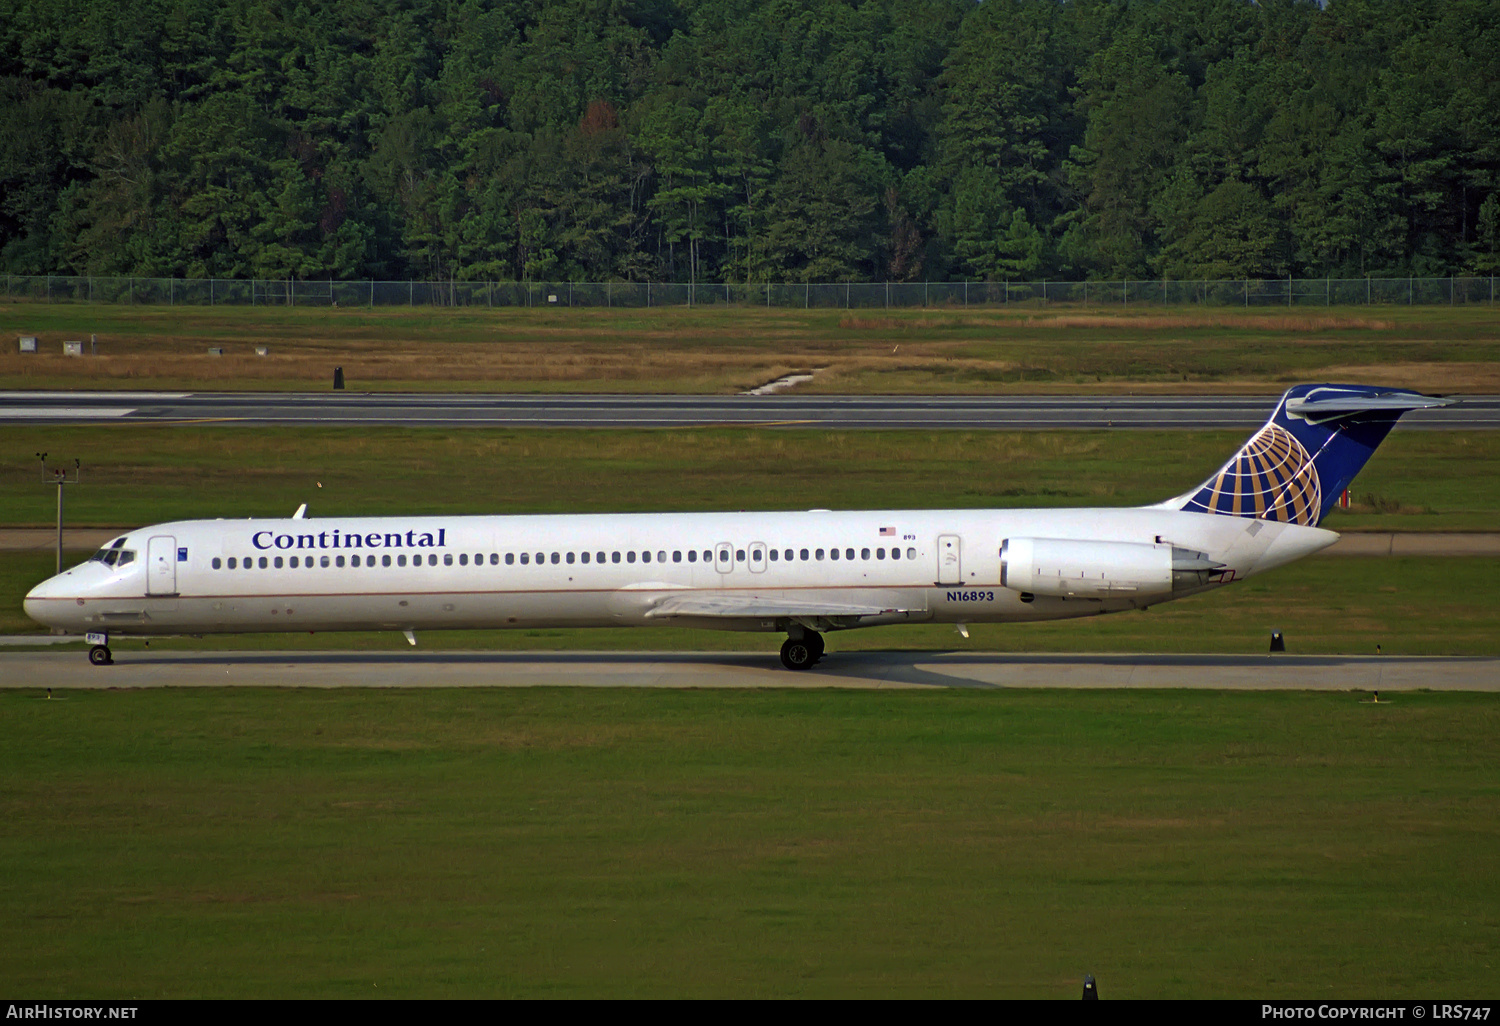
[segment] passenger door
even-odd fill
[[[177,594],[176,571],[176,545],[174,536],[156,536],[149,539],[147,554],[147,594],[153,596],[168,596]]]

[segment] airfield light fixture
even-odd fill
[[[48,453],[39,452],[35,454],[41,463],[43,484],[54,484],[57,489],[57,536],[55,574],[62,573],[63,548],[64,502],[64,485],[80,483],[81,475],[81,460],[74,459],[74,468],[70,471],[65,467],[48,468],[46,461]]]

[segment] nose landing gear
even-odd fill
[[[85,635],[85,640],[92,646],[89,652],[89,660],[92,665],[99,666],[111,665],[113,661],[111,651],[108,646],[109,636],[107,632],[90,632]]]
[[[821,659],[825,650],[823,637],[816,631],[804,631],[800,637],[789,637],[782,646],[780,656],[784,666],[788,669],[797,671],[809,669]]]

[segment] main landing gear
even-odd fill
[[[89,652],[89,660],[93,665],[98,666],[110,665],[113,663],[111,649],[106,645],[94,645]]]
[[[809,669],[823,657],[825,649],[823,637],[815,631],[804,631],[801,637],[789,637],[783,644],[780,654],[782,663],[787,669],[799,671]]]

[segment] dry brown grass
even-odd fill
[[[1399,500],[1367,492],[1353,492],[1350,497],[1351,501],[1347,511],[1350,515],[1376,513],[1390,515],[1407,515],[1431,513],[1432,509],[1406,503]]]
[[[0,375],[24,386],[28,378],[40,382],[66,378],[78,385],[117,387],[175,380],[196,382],[203,388],[236,388],[248,383],[323,382],[331,378],[334,366],[341,366],[349,382],[447,382],[470,385],[540,382],[571,383],[598,382],[641,383],[659,381],[675,387],[697,382],[708,388],[751,387],[807,366],[796,354],[756,356],[752,354],[669,350],[633,344],[608,350],[538,345],[475,348],[471,346],[426,346],[416,349],[368,344],[357,349],[277,352],[262,358],[241,352],[215,357],[202,353],[131,353],[72,359],[48,354],[38,356],[0,355]]]
[[[1026,327],[1063,328],[1126,328],[1147,331],[1179,329],[1259,330],[1283,333],[1297,333],[1345,330],[1385,331],[1395,329],[1395,321],[1360,316],[1276,314],[1165,315],[1159,314],[1121,314],[1112,315],[1065,314],[1050,316],[1029,316],[1025,318]]]
[[[193,332],[180,336],[154,333],[103,338],[98,356],[62,357],[60,337],[41,336],[41,353],[24,355],[0,349],[0,378],[14,387],[49,387],[63,381],[74,387],[194,387],[206,389],[269,388],[328,383],[336,366],[342,367],[351,389],[363,384],[450,384],[454,387],[496,390],[518,387],[658,388],[664,391],[724,392],[749,389],[809,367],[888,371],[946,362],[946,343],[917,340],[902,344],[899,358],[892,358],[887,343],[807,336],[779,316],[737,335],[733,323],[721,334],[705,331],[704,324],[667,316],[608,332],[595,311],[583,323],[567,326],[550,323],[527,324],[525,330],[467,341],[389,340],[356,329],[333,337],[301,338],[251,331],[229,335]],[[970,367],[994,365],[993,361],[968,359],[951,365]],[[269,347],[268,356],[254,356],[257,345]],[[223,356],[208,355],[210,345],[224,350]]]
[[[1023,386],[1031,390],[1117,389],[1123,383],[1143,391],[1273,391],[1285,377],[1230,373],[1142,377],[1106,367],[1101,375],[1040,350],[1023,359],[956,354],[950,345],[912,341],[893,352],[889,345],[819,345],[800,352],[767,352],[683,350],[632,344],[609,349],[559,345],[424,346],[420,350],[373,344],[353,350],[276,351],[266,357],[231,352],[219,358],[197,353],[132,353],[80,358],[0,353],[0,379],[6,387],[265,389],[327,386],[335,366],[342,366],[350,388],[406,386],[503,391],[513,389],[644,390],[718,392],[748,390],[788,374],[816,369],[815,381],[797,387],[820,392],[1002,390]],[[1374,364],[1338,363],[1292,373],[1299,380],[1361,381],[1442,393],[1500,393],[1500,362],[1402,362]]]
[[[644,391],[720,393],[746,390],[809,366],[820,370],[800,391],[840,392],[1272,391],[1289,380],[1362,380],[1439,391],[1500,391],[1500,340],[1491,311],[1438,309],[1307,312],[1184,310],[1112,311],[1038,308],[880,311],[716,309],[609,310],[251,310],[59,308],[0,304],[0,340],[11,331],[39,336],[42,353],[22,357],[11,345],[0,347],[0,388],[318,389],[329,385],[334,367],[342,366],[350,388],[493,391]],[[100,356],[61,357],[62,339],[86,337],[97,328]],[[207,356],[209,346],[223,347],[224,357]],[[255,346],[269,346],[268,357],[253,356]]]
[[[1322,379],[1337,382],[1359,381],[1363,383],[1396,387],[1417,387],[1423,391],[1441,394],[1459,393],[1471,394],[1500,392],[1500,364],[1489,362],[1455,362],[1437,363],[1403,362],[1368,365],[1335,365],[1322,368]],[[1410,382],[1421,382],[1419,387]]]
[[[839,328],[849,330],[921,330],[950,329],[956,327],[989,327],[1015,322],[1015,318],[949,315],[945,316],[891,317],[845,316],[838,320]]]
[[[898,331],[967,328],[1117,329],[1151,331],[1180,329],[1259,330],[1277,333],[1299,333],[1344,330],[1387,331],[1397,327],[1394,320],[1355,315],[1326,314],[1322,315],[1253,313],[1191,314],[1114,312],[1039,314],[1026,308],[1014,311],[960,312],[941,314],[871,316],[849,315],[839,318],[838,328],[855,331]]]

